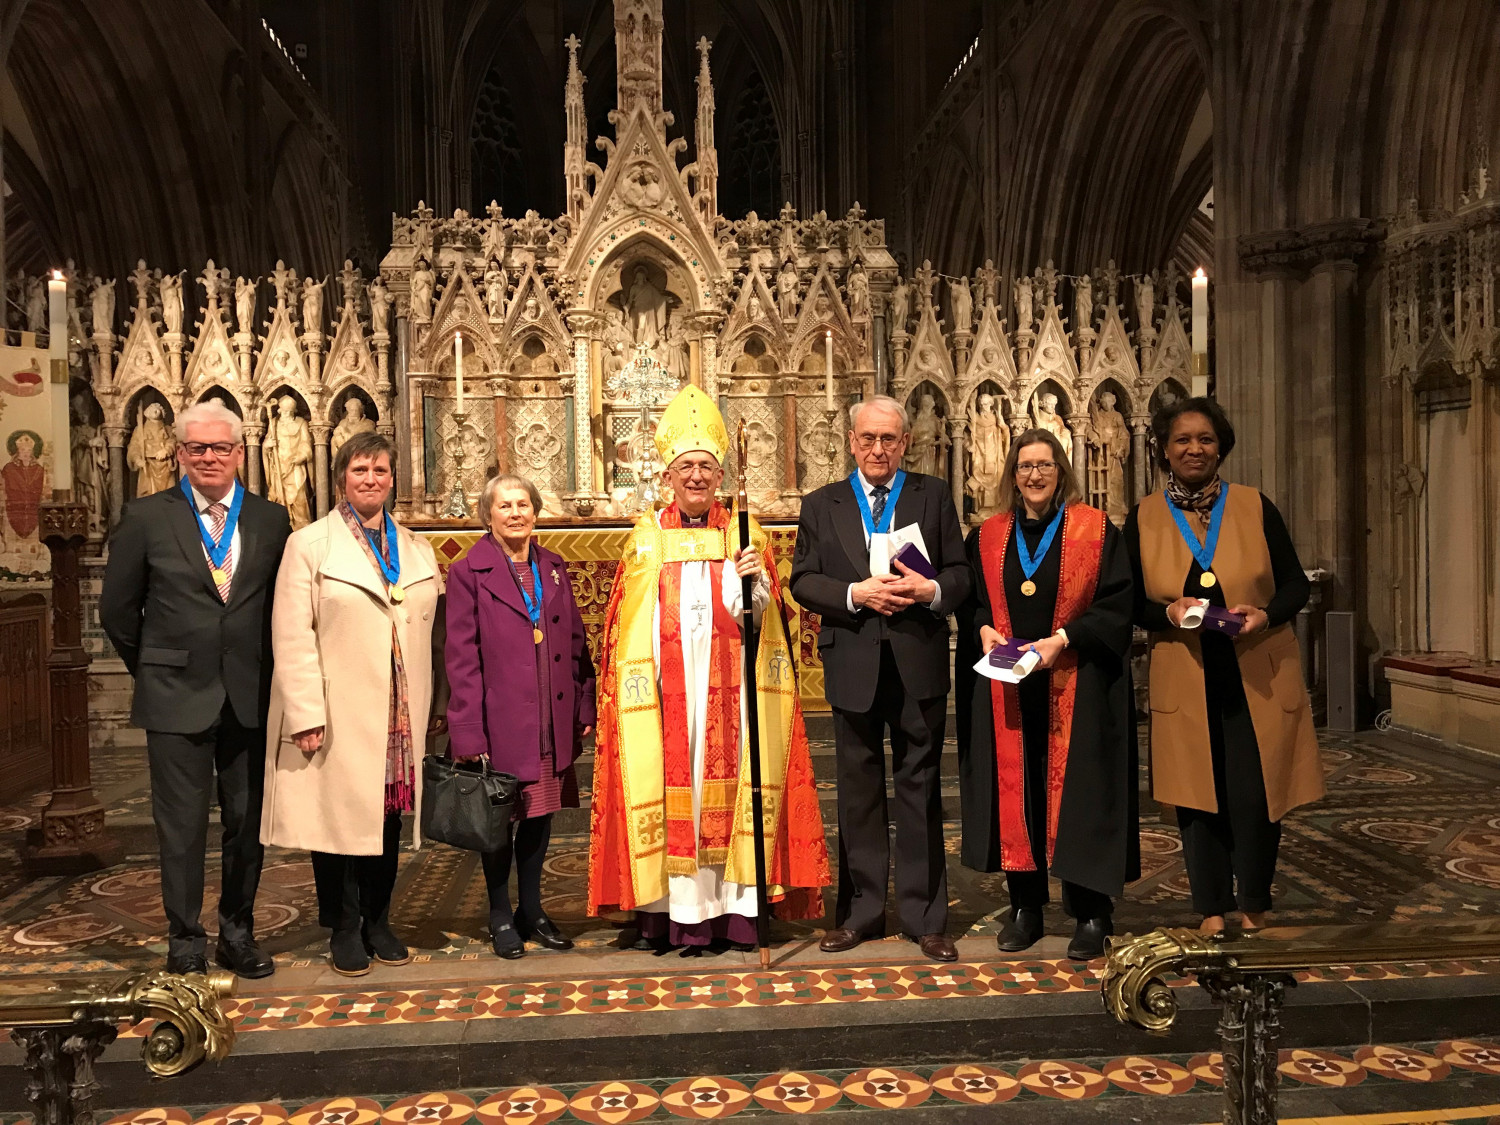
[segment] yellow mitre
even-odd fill
[[[694,451],[707,451],[722,465],[729,448],[730,440],[723,418],[715,402],[697,386],[689,384],[681,389],[665,410],[655,432],[655,443],[663,465],[669,466],[682,454]]]

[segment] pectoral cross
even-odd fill
[[[700,597],[689,608],[689,612],[692,616],[692,623],[689,630],[694,634],[701,633],[706,627],[709,607],[706,601]]]

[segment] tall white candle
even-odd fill
[[[1204,271],[1200,266],[1191,280],[1192,294],[1192,350],[1194,354],[1207,354],[1208,348],[1208,280]]]
[[[456,388],[456,412],[460,414],[464,413],[465,407],[465,400],[463,366],[463,350],[461,333],[455,333],[455,366]]]
[[[62,382],[54,382],[49,375],[47,388],[50,398],[52,421],[52,487],[55,492],[72,489],[69,385],[65,375]],[[49,359],[54,363],[60,360],[66,369],[68,349],[66,317],[66,283],[61,272],[54,270],[47,283],[49,302]]]
[[[833,346],[831,330],[826,330],[825,335],[825,407],[831,413],[835,408],[834,397]]]

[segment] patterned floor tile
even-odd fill
[[[721,1077],[700,1077],[681,1080],[667,1087],[660,1097],[664,1109],[675,1116],[698,1120],[717,1120],[737,1114],[752,1101],[752,1092],[743,1084],[733,1079]]]
[[[111,1118],[103,1125],[191,1125],[194,1117],[185,1110],[173,1108],[153,1108],[131,1111]]]
[[[280,1125],[288,1120],[288,1114],[279,1104],[251,1103],[224,1107],[198,1117],[194,1125]]]
[[[1442,1061],[1467,1070],[1491,1074],[1500,1074],[1500,1045],[1462,1040],[1453,1040],[1438,1044],[1433,1051]]]
[[[1181,1065],[1161,1058],[1137,1056],[1130,1056],[1114,1061],[1104,1068],[1105,1077],[1114,1085],[1132,1093],[1168,1096],[1185,1092],[1196,1084],[1197,1079],[1192,1072]]]
[[[808,1114],[822,1112],[840,1101],[843,1095],[839,1085],[819,1073],[789,1071],[765,1077],[751,1090],[755,1100],[768,1109],[787,1114]]]
[[[1090,1066],[1065,1060],[1031,1062],[1018,1070],[1017,1078],[1026,1089],[1045,1096],[1069,1101],[1095,1098],[1104,1093],[1110,1083],[1105,1075]]]
[[[467,1096],[454,1092],[436,1092],[403,1098],[393,1103],[384,1111],[381,1120],[390,1125],[461,1125],[475,1114],[475,1103]]]
[[[1012,1074],[995,1067],[978,1064],[961,1064],[942,1068],[934,1072],[929,1081],[932,1088],[947,1099],[965,1104],[980,1105],[993,1105],[1011,1100],[1023,1089],[1022,1085]]]
[[[1435,1082],[1447,1077],[1450,1071],[1449,1065],[1433,1055],[1410,1048],[1377,1045],[1360,1047],[1354,1054],[1354,1061],[1364,1067],[1369,1073],[1416,1082]]]
[[[491,1095],[476,1105],[475,1118],[484,1125],[548,1125],[568,1111],[569,1099],[553,1087],[539,1086],[525,1086],[505,1089]]]
[[[1278,1070],[1282,1076],[1307,1084],[1332,1087],[1347,1087],[1361,1084],[1369,1074],[1364,1067],[1348,1058],[1328,1051],[1305,1049],[1281,1051]]]
[[[623,1125],[641,1120],[653,1114],[660,1103],[659,1095],[648,1086],[636,1082],[611,1081],[591,1086],[581,1091],[570,1100],[569,1109],[574,1116],[590,1125]]]
[[[312,1103],[301,1108],[289,1117],[290,1125],[371,1125],[380,1120],[383,1110],[379,1102],[364,1097],[336,1097]]]
[[[932,1090],[929,1081],[908,1070],[874,1068],[857,1071],[845,1078],[840,1086],[844,1095],[857,1104],[876,1109],[905,1109],[920,1105],[930,1097]]]

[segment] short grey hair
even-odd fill
[[[174,435],[179,443],[186,441],[188,427],[195,424],[227,423],[230,428],[232,441],[240,443],[243,437],[243,419],[216,397],[210,397],[191,406],[177,415],[174,424]]]
[[[478,519],[486,531],[490,531],[490,516],[496,495],[502,488],[521,489],[527,492],[533,507],[534,514],[540,516],[543,506],[541,495],[534,483],[526,477],[508,473],[495,475],[487,481],[481,494],[478,515]]]
[[[910,432],[910,421],[908,412],[903,404],[894,398],[886,395],[877,395],[852,404],[849,409],[849,425],[851,430],[856,428],[859,414],[865,409],[872,407],[880,407],[893,412],[899,417],[903,434]]]

